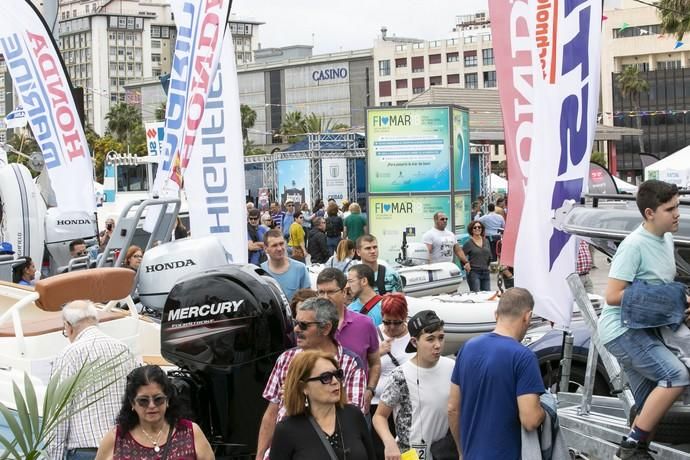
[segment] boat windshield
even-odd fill
[[[117,192],[142,191],[148,191],[149,189],[147,166],[146,164],[142,164],[138,165],[119,165],[117,168]]]

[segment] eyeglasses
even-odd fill
[[[446,217],[442,218],[437,219],[439,220],[442,221],[446,221],[449,219]]]
[[[478,225],[472,227],[473,230],[478,229],[480,229],[481,231],[482,227]]]
[[[295,321],[295,323],[299,328],[300,330],[304,331],[308,329],[310,325],[315,324],[323,324],[319,321]]]
[[[249,217],[248,220],[251,221],[256,221],[260,219],[257,217]]]
[[[168,398],[164,395],[159,395],[154,397],[144,396],[136,397],[134,400],[135,404],[142,408],[146,408],[150,406],[151,402],[157,407],[158,407],[166,403]]]
[[[318,376],[305,379],[305,382],[315,381],[319,381],[325,385],[331,383],[334,376],[340,383],[344,378],[344,373],[342,369],[338,369],[334,371],[329,371],[322,373]]]
[[[404,323],[404,321],[400,320],[382,320],[382,324],[386,325],[387,326],[398,326]]]
[[[330,290],[319,290],[317,291],[317,295],[320,297],[329,297],[343,290],[339,288],[340,289]]]

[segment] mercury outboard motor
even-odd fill
[[[286,349],[295,345],[289,305],[278,284],[255,265],[229,265],[186,275],[177,281],[166,300],[161,321],[161,351],[164,358],[183,370],[172,374],[178,388],[182,388],[181,398],[189,403],[194,419],[202,428],[216,451],[216,458],[255,458],[258,429],[267,404],[261,395],[277,358]]]

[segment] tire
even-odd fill
[[[567,391],[573,393],[581,393],[585,381],[586,367],[580,363],[574,363],[571,365],[570,382],[569,387]],[[559,373],[558,362],[547,361],[541,368],[543,380],[546,388],[550,388],[552,392],[555,392],[556,386],[559,382]],[[605,377],[597,371],[594,384],[593,394],[600,396],[610,396],[610,388]]]
[[[653,441],[674,444],[680,444],[687,443],[687,440],[690,439],[690,406],[683,405],[679,403],[675,403],[664,417],[658,426]],[[630,415],[630,421],[634,420],[636,413],[636,407],[632,407]]]

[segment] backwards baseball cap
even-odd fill
[[[408,322],[408,331],[411,337],[419,337],[424,330],[425,329],[430,326],[443,326],[444,322],[440,319],[434,311],[430,310],[423,310],[414,315]],[[406,347],[405,352],[409,353],[413,353],[418,350],[411,340]]]

